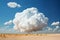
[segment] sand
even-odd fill
[[[0,34],[0,40],[60,40],[60,34]]]

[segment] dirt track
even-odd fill
[[[60,40],[60,34],[0,34],[0,40]]]

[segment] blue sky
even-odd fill
[[[50,26],[51,23],[55,21],[60,21],[60,2],[59,4],[60,1],[58,0],[0,0],[0,27],[5,28],[4,26],[4,22],[9,21],[7,20],[12,20],[14,17],[16,13],[16,12],[20,12],[26,9],[26,8],[35,7],[39,10],[37,11],[44,13],[45,16],[49,18],[48,25]],[[15,2],[21,5],[21,7],[13,8],[8,7],[7,4],[9,2]]]

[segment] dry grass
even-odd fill
[[[60,34],[0,34],[0,40],[60,40]]]

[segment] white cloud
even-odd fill
[[[8,7],[12,8],[21,7],[21,5],[15,2],[10,2],[6,4],[8,5]]]
[[[44,27],[47,26],[48,18],[46,17],[45,16],[43,13],[38,12],[38,9],[34,7],[30,8],[28,8],[25,10],[19,13],[20,12],[16,13],[14,20],[13,18],[14,28],[14,29],[19,31],[22,32],[28,32],[40,30]]]
[[[48,31],[52,31],[52,28],[48,27],[47,28]]]
[[[0,27],[0,33],[18,33],[18,31],[16,31],[12,28],[9,28],[8,30],[8,28],[4,26],[5,27]]]
[[[50,27],[48,26],[42,29],[44,30],[41,31],[50,32],[54,30]]]
[[[4,25],[10,25],[14,22],[11,20],[10,20],[6,22],[5,21]]]
[[[54,22],[50,25],[55,26],[54,30],[52,31],[54,32],[59,30],[60,29],[59,25],[60,27],[60,22],[59,21],[55,22]]]
[[[50,25],[55,26],[59,26],[60,24],[60,22],[58,21],[56,22],[54,22]]]
[[[56,26],[56,28],[54,28],[53,32],[58,31],[59,30],[59,26]]]

